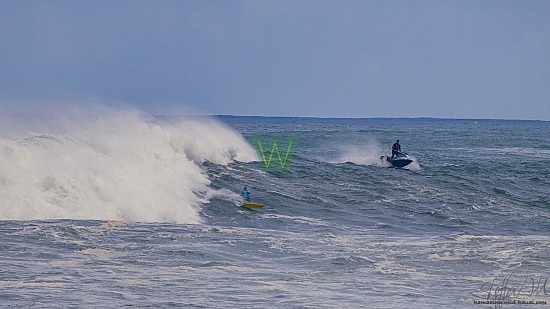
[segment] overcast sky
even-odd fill
[[[77,104],[91,104],[91,98],[109,105],[131,105],[149,113],[179,113],[185,110],[209,114],[338,117],[427,117],[529,119],[550,120],[550,1],[272,1],[0,1],[0,104],[6,105],[30,102],[73,102]]]

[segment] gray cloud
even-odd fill
[[[550,3],[546,1],[513,2],[505,1],[472,2],[410,1],[196,1],[45,1],[4,2],[0,13],[0,71],[0,95],[10,101],[43,98],[94,96],[108,102],[126,102],[149,112],[164,112],[168,105],[185,106],[213,114],[284,115],[339,117],[440,117],[550,119],[550,30]]]

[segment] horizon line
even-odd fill
[[[366,119],[384,119],[388,120],[393,119],[400,119],[419,120],[423,119],[444,120],[459,120],[488,121],[486,120],[495,121],[529,121],[546,122],[550,122],[550,120],[532,119],[506,118],[464,118],[442,117],[432,117],[428,116],[414,117],[352,117],[334,117],[312,116],[276,116],[254,115],[244,115],[222,114],[213,114],[209,115],[196,115],[199,116],[228,117],[245,117],[268,118],[291,118],[314,119],[353,119],[357,120]]]

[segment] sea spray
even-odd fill
[[[392,165],[385,160],[380,159],[382,155],[388,155],[380,146],[378,142],[374,140],[371,140],[362,145],[340,145],[339,147],[341,154],[333,163],[343,163],[350,162],[356,164],[383,167],[389,167]],[[409,165],[404,167],[405,169],[419,171],[421,168],[415,157],[410,156],[414,161]]]
[[[200,223],[199,208],[211,195],[210,181],[202,167],[203,162],[208,161],[218,164],[226,164],[235,160],[246,162],[257,159],[255,152],[241,136],[217,121],[204,117],[182,117],[170,123],[155,122],[136,111],[117,111],[103,108],[92,113],[72,113],[63,117],[59,114],[48,120],[28,116],[29,125],[26,132],[19,122],[16,139],[12,131],[9,136],[0,136],[0,220],[55,219],[96,219],[153,222]],[[41,130],[31,133],[27,130]]]
[[[380,159],[381,155],[385,154],[379,144],[375,140],[371,140],[366,143],[362,145],[343,145],[339,146],[341,155],[335,160],[336,163],[340,163],[351,162],[357,164],[366,165],[381,166],[385,167],[389,166],[389,163]]]

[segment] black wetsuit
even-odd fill
[[[396,142],[396,143],[393,144],[392,149],[392,158],[394,158],[401,150],[400,144]]]

